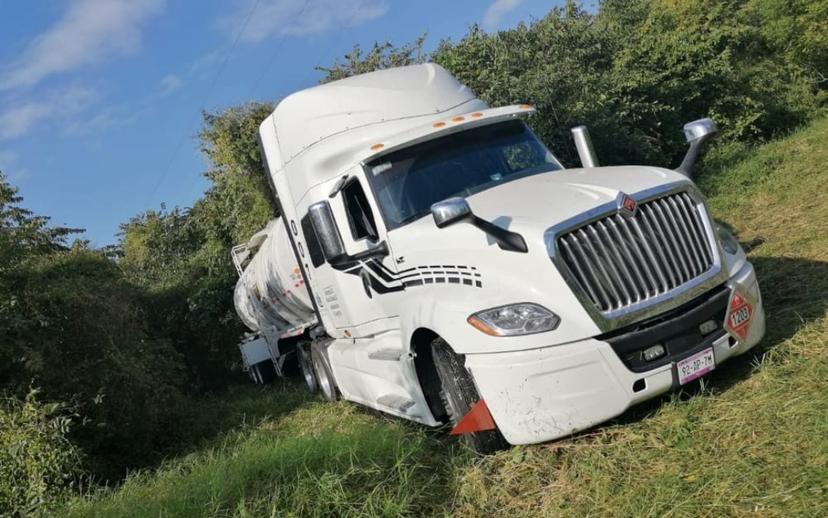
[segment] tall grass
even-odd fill
[[[227,433],[189,456],[171,461],[154,472],[144,472],[133,475],[120,487],[73,503],[68,510],[70,515],[121,516],[217,516],[228,515],[251,516],[283,515],[310,516],[342,516],[353,515],[392,516],[417,514],[421,510],[438,507],[450,493],[440,487],[447,474],[444,456],[452,452],[451,446],[438,445],[436,438],[412,424],[380,417],[343,402],[333,405],[309,399],[300,386],[257,395],[277,407],[282,396],[293,404],[300,402],[297,409],[277,418],[265,416],[239,429]],[[234,396],[245,401],[250,391],[240,391]],[[420,485],[425,491],[413,491]]]

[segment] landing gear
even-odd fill
[[[470,410],[472,406],[480,400],[471,375],[464,365],[465,356],[454,353],[448,344],[443,339],[438,337],[431,344],[433,360],[440,383],[440,395],[449,420],[452,425],[456,425]],[[507,448],[508,444],[498,430],[495,429],[464,434],[463,436],[471,448],[476,452],[482,454],[488,454]]]

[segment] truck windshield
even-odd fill
[[[522,121],[512,120],[467,130],[408,147],[381,157],[367,164],[367,172],[388,230],[394,229],[428,214],[432,204],[454,196],[466,197],[499,184],[530,175],[557,170],[562,168],[548,149],[542,144]]]

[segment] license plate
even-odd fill
[[[680,385],[686,384],[715,369],[715,361],[713,348],[708,348],[680,361],[676,365]]]

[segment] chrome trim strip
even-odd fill
[[[706,272],[689,280],[678,279],[678,286],[664,291],[657,289],[659,293],[631,305],[602,312],[592,301],[587,293],[579,284],[564,261],[557,247],[557,240],[560,235],[567,234],[595,221],[617,213],[618,209],[616,200],[598,206],[549,228],[544,233],[544,240],[551,260],[570,287],[578,300],[602,332],[607,332],[640,320],[647,319],[675,308],[728,280],[722,265],[722,251],[714,230],[707,204],[697,187],[689,181],[679,181],[644,190],[631,195],[641,208],[641,204],[654,199],[685,191],[697,208],[712,257],[712,267]],[[636,231],[646,234],[640,226],[636,226]],[[648,246],[647,255],[656,253]],[[600,290],[604,289],[600,282],[595,285]],[[666,281],[659,270],[658,275],[662,280]]]

